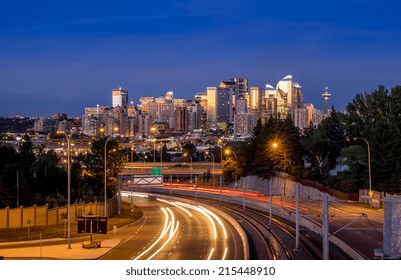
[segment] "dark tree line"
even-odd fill
[[[276,171],[284,172],[295,177],[315,180],[331,186],[343,191],[352,192],[369,187],[368,174],[368,152],[367,141],[370,147],[372,178],[372,186],[373,190],[395,193],[401,192],[401,86],[396,86],[389,91],[384,86],[380,86],[371,93],[358,93],[347,106],[345,112],[337,112],[333,107],[330,114],[316,128],[311,124],[302,134],[293,124],[290,115],[285,119],[271,118],[263,125],[259,120],[253,131],[250,140],[231,147],[237,154],[237,159],[231,157],[223,162],[226,173],[226,179],[233,180],[233,172],[237,172],[238,177],[252,174],[268,178]],[[345,167],[335,176],[331,176],[329,172],[337,166]],[[237,168],[233,168],[237,162]]]
[[[60,159],[53,150],[48,150],[43,147],[35,148],[31,141],[29,136],[25,135],[19,143],[17,149],[0,141],[0,209],[6,206],[13,207],[22,206],[43,205],[47,203],[49,207],[62,206],[67,203],[67,170],[65,163],[60,162]],[[87,202],[94,201],[102,201],[104,194],[104,145],[106,140],[105,136],[92,141],[92,149],[90,153],[72,158],[71,169],[71,202],[78,200]],[[122,161],[120,152],[118,148],[118,143],[112,139],[107,144],[107,193],[108,197],[112,197],[116,193],[117,185],[117,175],[122,166]]]
[[[42,147],[35,149],[28,135],[25,135],[19,143],[18,148],[18,152],[11,146],[6,144],[0,143],[0,207],[8,206],[12,207],[21,206],[30,206],[34,204],[39,205],[47,203],[51,206],[61,205],[65,203],[65,198],[67,194],[67,175],[64,169],[59,166],[59,160],[56,154],[52,150],[47,151]]]

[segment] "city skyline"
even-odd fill
[[[217,86],[220,81],[236,77],[249,78],[249,86],[263,88],[267,84],[274,85],[289,73],[302,86],[305,102],[314,104],[316,108],[323,109],[325,105],[322,95],[327,85],[331,94],[328,106],[334,105],[336,110],[343,110],[357,93],[374,91],[380,83],[389,89],[400,83],[401,38],[396,13],[397,3],[382,1],[339,1],[320,4],[316,6],[314,1],[286,1],[285,5],[277,1],[157,1],[133,3],[126,1],[117,2],[105,1],[95,4],[76,1],[60,2],[43,1],[39,4],[26,1],[5,3],[0,15],[0,62],[0,82],[1,116],[49,116],[55,113],[66,113],[72,116],[82,116],[84,107],[92,107],[98,104],[111,106],[110,93],[112,89],[122,87],[130,92],[130,98],[137,104],[142,96],[160,96],[172,90],[175,97],[190,99],[198,92],[206,92],[207,87]]]

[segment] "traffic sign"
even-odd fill
[[[161,168],[159,167],[152,167],[152,175],[156,176],[160,176],[162,172],[161,173]]]

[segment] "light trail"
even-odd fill
[[[205,211],[199,207],[188,204],[183,203],[179,202],[176,203],[179,205],[183,205],[181,206],[187,207],[196,211],[197,211],[206,217],[209,221],[213,228],[214,238],[216,241],[217,237],[217,231],[215,223],[211,216]]]
[[[215,249],[213,248],[212,248],[207,259],[208,260],[210,260],[213,254]]]
[[[148,195],[144,194],[136,193],[132,193],[128,191],[121,191],[121,196],[125,197],[129,197],[131,196],[143,198],[148,198]]]
[[[225,260],[228,250],[228,248],[226,247],[223,255],[222,260]]]
[[[190,204],[177,201],[171,201],[163,199],[158,198],[156,199],[160,201],[167,204],[177,207],[186,213],[192,218],[192,214],[186,209],[190,209],[196,211],[205,217],[206,217],[213,229],[213,237],[216,244],[217,236],[217,229],[215,219],[220,226],[224,236],[224,239],[227,240],[228,238],[227,231],[224,224],[220,218],[214,213],[210,210],[206,208],[201,206],[197,206]],[[170,231],[170,235],[174,232],[175,233],[178,228],[178,222],[174,228],[174,217],[172,222],[173,226],[169,227]],[[207,259],[207,261],[211,259],[215,252],[215,248],[212,247]],[[227,246],[224,250],[222,257],[222,260],[225,260],[228,252]],[[158,251],[162,250],[171,238],[170,236],[168,240]],[[167,210],[171,211],[168,207]]]
[[[179,226],[179,222],[177,221],[175,228],[174,225],[175,218],[174,214],[168,207],[167,210],[168,211],[172,219],[171,223],[169,223],[169,227],[170,231],[169,237],[159,249],[146,260],[150,260],[164,248],[170,241],[173,237],[177,231]],[[166,229],[166,231],[163,235],[163,236],[167,233],[168,229]],[[167,211],[166,210],[162,209],[165,211]]]
[[[209,214],[215,219],[216,219],[216,220],[221,227],[223,231],[225,239],[227,239],[227,233],[224,225],[220,218],[218,216],[208,209],[205,208],[201,206],[198,207],[202,209],[205,211]]]
[[[158,239],[148,248],[135,258],[134,260],[138,260],[139,259],[146,254],[155,247],[166,234],[171,226],[172,225],[170,221],[168,212],[163,208],[161,208],[164,214],[165,219],[163,228],[161,233]],[[177,227],[178,229],[178,226]]]
[[[175,202],[162,199],[158,198],[157,199],[157,200],[163,202],[174,206],[179,208],[185,212],[189,217],[192,217],[192,215],[188,210],[183,207],[179,205]]]

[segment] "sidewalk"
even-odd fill
[[[99,258],[117,246],[121,243],[121,239],[112,239],[101,240],[101,248],[92,248],[88,249],[82,248],[82,242],[71,242],[71,249],[67,249],[68,245],[66,241],[61,244],[53,245],[45,245],[51,241],[60,241],[64,239],[45,240],[41,245],[39,241],[22,242],[4,243],[0,244],[0,259],[2,256],[5,260],[10,259],[51,259],[74,260],[93,260]],[[2,248],[8,245],[13,245],[13,248]]]

